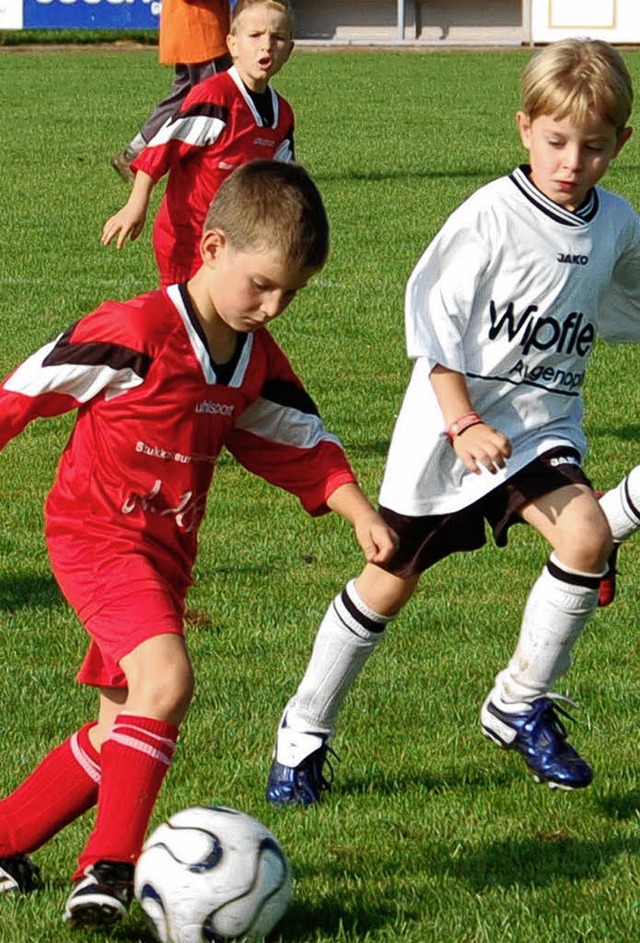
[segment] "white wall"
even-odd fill
[[[584,35],[614,43],[640,43],[640,0],[532,0],[532,37],[535,42],[552,42],[569,36]]]
[[[434,44],[477,43],[521,43],[527,40],[524,8],[529,5],[521,0],[404,0],[405,10],[404,40]],[[341,42],[395,42],[399,40],[398,17],[399,0],[294,0],[297,38],[302,39]]]

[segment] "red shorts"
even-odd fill
[[[67,600],[74,609],[91,639],[90,647],[77,677],[78,682],[93,686],[127,688],[126,678],[119,664],[120,660],[147,639],[166,634],[182,635],[186,592],[176,591],[157,571],[144,556],[132,554],[121,558],[110,567],[107,580],[104,573],[99,576],[95,568],[83,565],[82,560],[91,560],[91,555],[77,554],[73,560],[57,552],[55,546],[49,545],[49,552],[55,576]]]
[[[497,546],[506,546],[509,529],[512,525],[523,522],[518,512],[524,505],[543,495],[573,483],[591,485],[580,465],[580,455],[574,448],[558,447],[547,451],[472,505],[448,514],[412,517],[381,507],[380,514],[398,535],[399,545],[394,555],[382,568],[393,574],[404,578],[422,573],[437,562],[455,552],[476,550],[486,543],[485,522],[489,522]]]

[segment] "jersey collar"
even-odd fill
[[[252,114],[255,122],[258,127],[266,127],[265,123],[238,72],[234,65],[228,71],[228,75],[234,82]],[[274,90],[268,85],[266,91],[271,97],[273,113],[273,122],[270,126],[273,128],[277,128],[279,117],[279,106],[278,97]]]
[[[598,212],[599,206],[599,198],[596,187],[591,188],[582,204],[575,212],[567,210],[555,203],[547,197],[531,182],[530,175],[531,167],[523,163],[510,174],[509,178],[527,200],[534,204],[540,211],[555,221],[571,228],[579,228],[592,221]]]

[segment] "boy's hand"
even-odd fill
[[[511,443],[505,435],[491,426],[481,422],[469,427],[454,438],[452,446],[457,456],[471,472],[479,474],[485,467],[492,475],[505,466],[506,460],[512,453]]]
[[[124,207],[115,214],[104,224],[101,243],[106,246],[117,236],[116,247],[121,250],[128,236],[132,242],[138,238],[143,229],[146,219],[146,210],[135,206],[130,206],[128,202]]]
[[[137,170],[133,186],[127,203],[104,224],[101,243],[106,246],[117,236],[116,247],[121,250],[128,236],[132,241],[138,238],[145,224],[150,198],[155,182],[152,177],[143,171]]]
[[[380,565],[388,561],[396,550],[398,543],[398,538],[395,532],[372,507],[370,514],[360,517],[354,524],[355,535],[362,549],[367,562]]]
[[[327,499],[327,505],[351,524],[359,544],[368,563],[381,564],[389,560],[395,551],[398,541],[395,531],[387,524],[362,492],[356,483],[350,483],[339,486]]]

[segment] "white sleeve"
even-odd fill
[[[474,308],[479,286],[485,275],[490,262],[491,252],[486,230],[477,214],[466,212],[464,203],[448,220],[420,259],[408,282],[405,297],[405,324],[407,352],[411,359],[426,358],[432,367],[437,363],[459,372],[465,372],[463,340]]]
[[[635,217],[635,224],[630,246],[621,256],[616,265],[612,282],[604,296],[601,306],[598,324],[598,333],[608,342],[640,342],[640,218]]]

